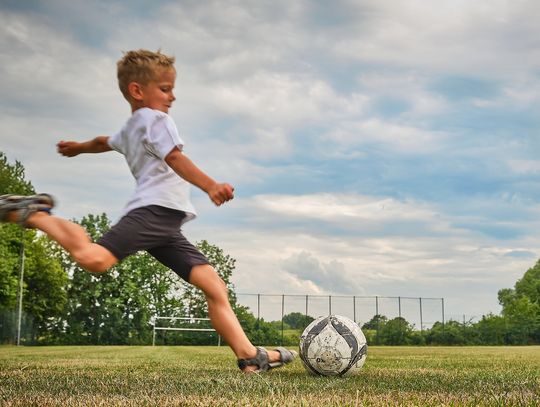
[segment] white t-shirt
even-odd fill
[[[136,181],[136,188],[134,194],[124,209],[123,215],[134,209],[150,205],[157,205],[186,212],[184,223],[194,218],[196,213],[190,199],[190,184],[173,171],[163,159],[177,146],[182,151],[184,143],[179,135],[175,124],[168,114],[148,108],[137,109],[120,131],[108,139],[109,146],[114,150],[123,154]]]

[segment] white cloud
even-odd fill
[[[364,221],[368,220],[373,221],[389,220],[389,221],[432,218],[437,215],[421,204],[410,202],[401,202],[391,198],[383,197],[373,197],[354,194],[316,194],[312,195],[290,196],[270,195],[259,195],[254,197],[254,203],[257,208],[270,211],[279,216],[295,218],[316,219],[337,222],[347,222],[353,219]]]
[[[0,67],[3,79],[1,86],[3,93],[11,95],[12,109],[19,104],[33,109],[42,105],[49,113],[51,109],[57,114],[63,109],[70,107],[75,111],[74,104],[79,108],[98,107],[105,100],[111,99],[117,92],[114,71],[116,62],[105,55],[80,46],[74,39],[63,35],[45,18],[8,13],[0,13],[0,25],[2,32],[0,39],[1,58],[5,61]],[[108,110],[102,109],[102,114]]]
[[[349,97],[344,97],[337,94],[329,85],[318,78],[304,75],[288,75],[272,73],[257,73],[240,82],[215,85],[210,98],[219,109],[229,115],[245,117],[256,123],[273,126],[278,125],[291,128],[325,122],[348,115],[361,113],[366,103],[367,97],[355,93]]]
[[[333,143],[334,151],[341,152],[360,150],[361,152],[363,146],[370,145],[378,145],[385,150],[394,152],[405,153],[426,154],[441,150],[446,140],[446,134],[440,131],[420,128],[412,125],[406,124],[394,123],[375,118],[366,118],[368,119],[340,123],[325,136]]]
[[[427,71],[510,78],[517,74],[529,74],[531,68],[536,69],[540,63],[540,52],[531,49],[527,39],[537,37],[539,32],[538,25],[533,23],[540,10],[536,2],[526,1],[510,5],[505,1],[494,1],[465,2],[447,1],[432,3],[417,1],[398,4],[386,2],[355,3],[358,17],[370,16],[363,19],[362,24],[351,25],[349,35],[342,37],[336,44],[335,50],[337,55],[356,60],[405,68],[423,69]],[[525,39],[519,43],[529,46],[515,46],[518,38]],[[521,62],[525,60],[530,61],[526,65]]]
[[[525,175],[529,174],[532,175],[536,175],[540,174],[540,161],[534,160],[521,159],[519,160],[507,160],[507,164],[511,171],[517,174],[521,174]]]
[[[404,114],[408,120],[420,117],[424,118],[431,115],[444,113],[450,106],[443,96],[427,90],[433,77],[413,71],[367,71],[360,74],[357,79],[358,85],[369,95],[371,100],[383,97],[390,97],[407,103]]]
[[[311,290],[318,294],[333,293],[342,293],[358,295],[364,294],[363,288],[357,279],[349,274],[342,263],[337,260],[332,260],[326,263],[320,261],[311,253],[304,251],[293,254],[289,257],[281,261],[280,268],[300,280],[303,285],[307,284],[311,286]]]

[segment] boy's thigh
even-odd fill
[[[193,267],[199,265],[204,265],[209,263],[206,257],[178,231],[170,240],[167,244],[146,250],[161,263],[172,270],[187,282],[190,282],[190,274]]]

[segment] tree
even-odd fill
[[[10,224],[0,224],[0,257],[2,260],[0,263],[0,308],[9,309],[14,309],[16,305],[21,246],[26,234],[19,226]],[[9,194],[34,194],[35,191],[31,183],[25,179],[25,171],[23,165],[17,161],[13,166],[9,163],[4,153],[0,151],[0,195]]]
[[[483,345],[503,345],[507,344],[507,326],[504,317],[490,313],[489,315],[484,315],[480,321],[476,323],[473,327],[478,337],[479,343]]]
[[[540,305],[540,259],[535,265],[535,266],[526,271],[523,277],[515,283],[515,288],[516,294],[526,297],[533,303]]]
[[[370,321],[366,322],[362,327],[362,329],[369,330],[378,330],[388,322],[388,318],[383,315],[377,314],[372,317]]]
[[[386,316],[377,314],[372,317],[370,321],[366,322],[362,327],[363,332],[367,339],[368,343],[381,344],[380,340],[379,333],[388,320]]]
[[[25,170],[23,165],[17,160],[14,165],[9,164],[6,155],[0,151],[0,195],[7,194],[20,194],[18,195],[34,194],[35,190],[30,181],[25,179]]]
[[[436,322],[426,336],[426,340],[428,344],[445,345],[462,345],[466,344],[466,335],[464,331],[467,328],[463,326],[463,324],[457,321],[451,320],[444,323]]]
[[[385,323],[380,330],[379,334],[379,338],[382,344],[387,345],[401,345],[410,344],[410,337],[413,331],[412,327],[404,318],[400,317],[395,318],[390,320]]]
[[[524,345],[532,343],[534,339],[538,339],[538,334],[540,326],[540,308],[538,304],[534,302],[527,296],[518,294],[517,290],[505,289],[499,291],[499,301],[503,307],[502,314],[506,323],[507,341],[509,344]]]
[[[16,303],[19,280],[18,276],[20,267],[20,261],[21,245],[23,237],[23,233],[14,225],[1,224],[0,227],[0,257],[3,261],[0,261],[0,308],[13,309],[16,307]]]
[[[16,312],[19,281],[21,244],[23,237],[23,232],[14,225],[0,224],[0,343],[11,343],[15,340],[17,327],[17,317]]]
[[[499,290],[498,295],[499,302],[503,308],[502,315],[504,317],[507,337],[506,338],[507,343],[512,344],[519,344],[540,343],[540,259],[533,267],[526,271],[523,277],[517,281],[513,289],[508,288]]]
[[[314,319],[313,317],[297,312],[292,313],[288,314],[283,317],[283,322],[288,325],[292,329],[297,329],[302,330],[306,328]]]
[[[13,318],[9,318],[17,309],[17,299],[23,247],[25,255],[23,287],[23,309],[26,322],[27,332],[22,332],[24,339],[32,341],[47,335],[52,320],[60,315],[66,299],[65,290],[66,276],[59,263],[52,258],[49,245],[45,239],[33,230],[26,230],[16,225],[0,223],[0,318],[3,322],[0,337],[1,342],[13,340],[14,330]],[[25,179],[25,171],[23,165],[17,161],[12,166],[8,161],[4,153],[0,152],[0,195],[7,194],[34,194],[35,190],[30,181]]]
[[[45,236],[40,236],[32,240],[28,239],[25,245],[26,260],[25,261],[25,272],[24,311],[32,316],[35,326],[34,336],[31,341],[35,343],[38,339],[43,340],[48,340],[50,327],[54,325],[55,321],[62,313],[67,300],[66,286],[68,280],[67,275],[61,267],[60,262],[54,259]]]

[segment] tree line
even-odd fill
[[[124,260],[106,274],[96,275],[84,271],[56,244],[34,230],[26,230],[12,224],[0,224],[0,343],[13,343],[18,322],[17,313],[20,269],[24,266],[22,331],[24,344],[66,344],[135,345],[152,343],[155,315],[203,318],[207,316],[206,299],[199,290],[186,283],[148,254],[139,253]],[[518,280],[513,289],[501,289],[497,295],[503,310],[500,315],[486,314],[477,323],[452,321],[435,323],[430,329],[419,331],[403,318],[388,319],[382,315],[377,315],[361,326],[370,343],[385,345],[510,345],[540,344],[540,260]],[[202,240],[196,244],[214,266],[229,288],[229,299],[248,336],[255,344],[274,344],[297,345],[299,334],[314,318],[298,313],[287,314],[281,321],[268,321],[257,319],[249,309],[238,303],[231,279],[236,261],[218,247]],[[0,151],[0,194],[34,194],[35,190],[31,182],[25,179],[24,167],[20,162],[10,163],[5,155]],[[215,344],[215,336],[209,334],[168,332],[160,334],[161,343],[177,343],[181,335],[183,343]],[[111,225],[106,214],[95,215],[90,214],[77,221],[85,228],[92,239],[98,239]],[[24,250],[24,264],[20,262]]]

